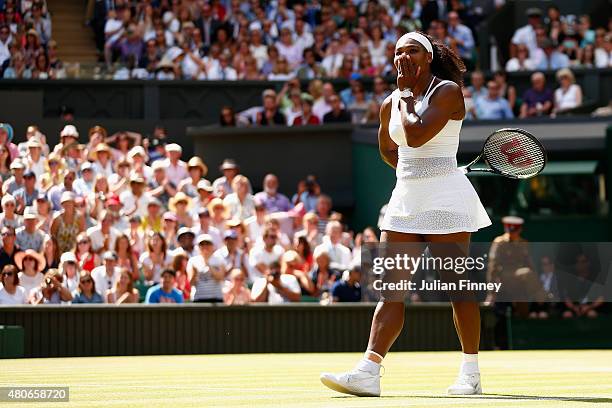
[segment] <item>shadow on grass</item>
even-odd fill
[[[529,400],[550,401],[573,402],[600,403],[612,403],[612,398],[596,397],[563,397],[547,396],[529,395],[503,394],[485,393],[480,395],[466,396],[456,395],[458,396],[449,396],[441,395],[437,396],[433,395],[416,395],[412,394],[408,395],[394,395],[382,396],[378,398],[418,398],[441,399],[456,399],[460,398],[473,399],[500,400]],[[331,397],[337,399],[350,398],[354,398],[356,397],[347,395],[345,396],[337,396]]]

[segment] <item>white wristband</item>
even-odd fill
[[[407,88],[405,89],[400,91],[400,97],[402,98],[406,98],[413,97],[413,94],[411,90]]]

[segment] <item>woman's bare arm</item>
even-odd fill
[[[430,103],[420,117],[414,110],[414,99],[400,100],[401,119],[408,146],[413,147],[419,147],[431,140],[446,124],[453,116],[462,118],[465,114],[465,107],[460,87],[454,83],[448,83],[439,87],[430,98]]]
[[[380,154],[384,161],[391,167],[396,168],[398,159],[398,152],[397,154],[398,147],[396,143],[390,138],[388,126],[391,113],[392,97],[388,96],[380,107],[380,122],[378,135],[379,149]]]

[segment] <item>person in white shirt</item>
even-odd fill
[[[557,70],[556,77],[560,84],[559,88],[554,91],[554,114],[567,110],[572,109],[582,104],[582,91],[580,86],[575,83],[575,78],[571,70],[567,68]]]
[[[9,45],[12,43],[13,39],[8,25],[2,24],[0,27],[0,67],[6,60],[10,59],[11,54],[10,53]]]
[[[273,228],[265,228],[263,236],[263,244],[256,244],[251,250],[249,256],[249,281],[253,282],[258,278],[264,277],[268,268],[272,262],[279,262],[285,251],[281,245],[277,244],[278,236]]]
[[[189,259],[187,266],[187,273],[191,283],[194,302],[219,303],[223,303],[223,286],[226,273],[224,260],[214,253],[212,238],[207,234],[201,234],[196,238],[196,243],[200,251],[200,254]]]
[[[100,221],[97,225],[88,229],[87,234],[91,242],[92,250],[96,253],[100,253],[115,248],[115,244],[116,240],[122,233],[113,226],[114,219],[111,213],[105,210],[104,210],[99,214]]]
[[[234,68],[229,65],[230,61],[228,55],[223,54],[218,57],[218,63],[211,66],[211,67],[208,71],[208,80],[237,80],[238,76],[237,72]]]
[[[46,173],[45,166],[46,159],[42,156],[43,149],[43,145],[40,140],[36,138],[32,138],[27,142],[28,154],[26,158],[26,165],[28,169],[33,172],[36,176],[36,188],[41,188],[42,175]]]
[[[341,243],[343,231],[342,224],[338,221],[329,221],[326,227],[326,235],[323,239],[323,243],[315,248],[313,256],[316,258],[318,253],[322,252],[327,252],[330,257],[330,267],[334,269],[343,270],[349,269],[351,263],[352,257],[350,249]]]
[[[295,31],[294,35],[295,39],[295,44],[302,50],[309,48],[314,44],[314,38],[311,32],[310,26],[301,19],[297,19],[295,22]]]
[[[104,29],[105,41],[104,52],[107,65],[110,65],[112,61],[112,47],[116,42],[122,35],[124,31],[124,25],[122,20],[118,18],[117,13],[115,9],[108,10],[107,18]],[[129,9],[126,10],[129,12]]]
[[[132,174],[137,174],[141,176],[145,181],[150,181],[153,177],[153,171],[150,166],[146,165],[147,155],[143,147],[141,146],[134,146],[128,153],[128,159],[131,163],[132,167]]]
[[[325,115],[332,110],[330,99],[335,95],[335,91],[332,84],[327,82],[322,85],[322,97],[316,100],[313,106],[312,111],[322,122]]]
[[[343,61],[343,55],[340,49],[340,44],[338,40],[332,40],[326,52],[326,56],[322,59],[321,65],[330,76],[334,77],[342,65]]]
[[[117,265],[117,254],[113,251],[106,251],[103,255],[104,264],[93,269],[91,273],[91,276],[95,283],[96,292],[105,299],[107,291],[115,287],[116,282],[120,277],[120,269]]]
[[[81,165],[80,177],[76,179],[73,185],[73,188],[76,194],[83,197],[87,197],[94,191],[95,181],[94,173],[92,164],[88,160]]]
[[[538,47],[535,28],[541,25],[541,19],[542,11],[537,8],[529,8],[527,11],[528,24],[516,30],[511,40],[511,46],[514,48],[520,44],[525,44],[531,52]],[[516,54],[516,52],[512,52],[512,56]]]
[[[27,304],[28,300],[25,288],[19,285],[18,269],[13,265],[5,265],[0,275],[0,305],[16,305]]]
[[[166,168],[166,178],[176,186],[178,186],[181,181],[189,176],[187,165],[184,161],[180,160],[182,154],[182,150],[181,146],[175,143],[167,144],[165,148],[167,154],[167,158],[163,162]]]
[[[280,41],[276,45],[280,56],[284,57],[288,62],[291,69],[295,69],[301,64],[303,55],[301,47],[293,42],[292,32],[290,28],[285,27],[281,29],[280,36]]]
[[[130,189],[123,192],[120,196],[120,202],[123,204],[124,212],[127,216],[137,215],[143,218],[147,215],[147,206],[151,196],[145,193],[145,180],[139,175],[135,174],[130,177]]]
[[[213,241],[214,248],[217,249],[223,245],[221,233],[219,229],[211,225],[211,218],[209,209],[203,206],[198,212],[198,220],[192,229],[196,237],[202,234],[207,234],[211,236]]]
[[[225,197],[223,201],[225,205],[229,210],[230,214],[230,218],[234,218],[244,220],[254,215],[255,213],[255,202],[254,197],[251,193],[250,195],[251,187],[249,179],[242,175],[237,175],[232,181],[231,187],[233,192]]]
[[[293,275],[285,273],[281,273],[281,267],[279,261],[274,261],[264,271],[264,276],[256,279],[251,290],[251,300],[254,302],[265,302],[269,304],[279,304],[293,302],[299,302],[301,297],[301,290],[297,278]]]

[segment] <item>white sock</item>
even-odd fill
[[[478,360],[478,354],[468,354],[462,353],[463,358],[462,361],[460,371],[461,374],[469,374],[467,375],[479,373]]]
[[[380,372],[380,364],[368,359],[364,356],[357,364],[356,368],[362,371],[365,371],[375,375],[378,375]]]

